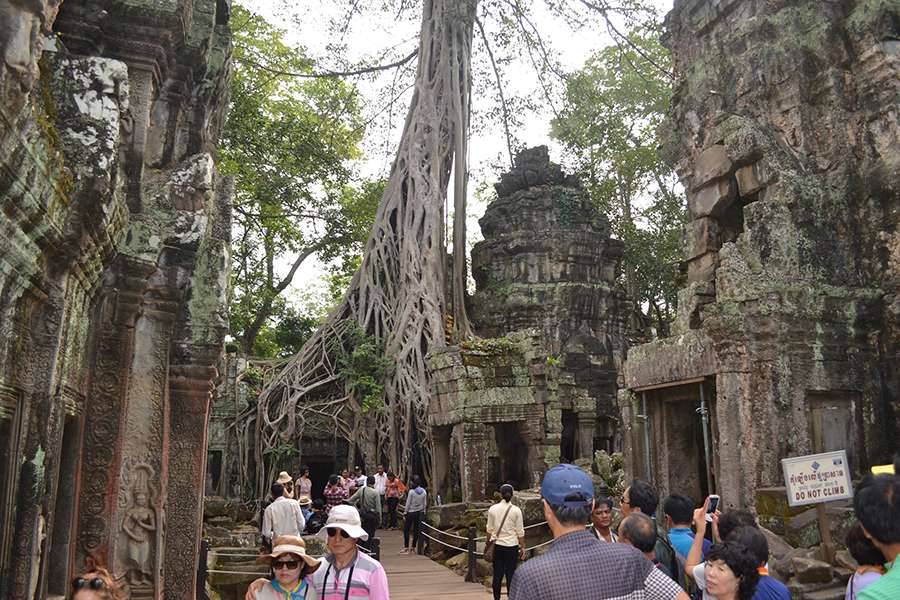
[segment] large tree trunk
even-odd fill
[[[409,476],[413,459],[410,446],[413,428],[419,428],[419,440],[425,440],[425,412],[431,391],[425,356],[431,347],[444,345],[444,318],[452,312],[458,333],[466,336],[470,330],[464,304],[466,274],[465,243],[466,138],[469,124],[470,53],[477,0],[425,0],[419,50],[417,81],[398,151],[365,251],[363,262],[340,306],[261,396],[257,409],[259,436],[256,459],[261,461],[265,450],[278,444],[278,436],[288,439],[303,435],[305,427],[330,427],[352,440],[355,422],[377,423],[374,444],[363,444],[389,456],[392,468]],[[355,324],[384,342],[385,355],[395,362],[385,381],[384,411],[359,420],[360,404],[340,379],[338,357],[348,350],[349,332]],[[447,273],[445,206],[451,170],[455,169],[454,196],[453,274]],[[430,447],[425,445],[421,459],[426,470],[430,468]],[[269,481],[261,468],[258,488],[265,489]],[[378,456],[366,457],[367,462],[380,460]]]

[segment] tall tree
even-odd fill
[[[448,271],[446,205],[451,173],[454,185],[452,246],[455,257],[465,257],[466,142],[469,120],[470,78],[469,68],[476,0],[424,0],[416,83],[401,140],[360,265],[342,302],[303,349],[260,397],[256,414],[260,439],[256,457],[261,465],[264,449],[276,446],[279,439],[297,438],[311,418],[361,445],[367,460],[375,461],[384,456],[403,473],[411,471],[416,432],[423,425],[429,393],[425,356],[430,348],[444,345],[444,319],[451,314],[462,336],[470,333],[464,304],[466,260],[455,260],[453,271]],[[357,341],[360,330],[379,344],[394,363],[385,375],[383,405],[379,410],[367,410],[355,386],[341,378],[341,370]],[[419,467],[429,468],[427,447]],[[263,487],[270,473],[261,473],[258,485]]]
[[[354,89],[335,78],[299,78],[260,68],[259,64],[273,62],[300,73],[311,73],[311,63],[300,50],[285,43],[284,33],[236,4],[232,21],[234,25],[234,76],[231,88],[231,106],[220,144],[222,171],[235,178],[231,324],[245,354],[268,353],[256,344],[260,332],[274,322],[292,316],[283,296],[304,261],[317,252],[333,256],[359,241],[359,208],[347,203],[348,161],[360,156],[357,146],[364,132]]]
[[[681,228],[686,219],[682,200],[675,190],[678,181],[657,152],[661,142],[659,132],[671,95],[670,71],[672,59],[660,43],[658,27],[641,26],[627,34],[627,44],[612,45],[591,57],[582,69],[569,78],[562,111],[552,124],[552,134],[564,144],[592,199],[610,218],[614,234],[625,243],[622,278],[628,295],[636,301],[636,309],[647,313],[635,315],[636,326],[649,322],[665,336],[675,308]]]

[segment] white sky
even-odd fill
[[[288,42],[306,47],[310,56],[327,56],[328,43],[345,43],[348,58],[353,61],[380,55],[389,48],[396,47],[398,56],[404,56],[414,49],[420,23],[418,19],[398,20],[389,15],[372,18],[355,18],[342,40],[329,37],[327,25],[331,17],[340,17],[346,3],[333,0],[237,0],[241,4],[263,16],[271,23],[286,30]],[[506,160],[506,145],[501,123],[473,132],[470,138],[470,166],[468,236],[471,244],[482,238],[477,221],[486,207],[472,195],[479,185],[496,183],[502,170],[491,167],[498,163],[498,157]],[[535,23],[540,26],[542,36],[550,44],[567,73],[579,69],[589,55],[612,43],[605,30],[574,32],[543,9],[543,2],[535,1]],[[386,176],[400,135],[409,97],[401,97],[393,109],[390,135],[377,138],[368,134],[362,146],[369,158],[356,167],[362,177]],[[287,296],[297,302],[325,294],[324,274],[325,266],[311,256],[299,270]],[[527,146],[548,145],[552,161],[561,162],[561,149],[549,136],[552,114],[548,110],[527,116],[525,127],[516,135]],[[510,65],[507,70],[510,90],[522,94],[537,93],[537,79],[530,65],[524,59],[521,64]],[[362,82],[358,88],[367,101],[364,109],[366,118],[383,106],[378,104],[375,85]],[[645,4],[655,6],[662,15],[671,8],[673,0],[646,0]],[[473,54],[484,53],[483,47],[476,28]],[[486,104],[476,96],[472,98],[474,111]],[[489,24],[485,23],[489,39],[493,37]],[[340,66],[325,64],[324,60],[319,69]],[[377,0],[360,0],[362,5]]]

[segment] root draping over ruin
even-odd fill
[[[470,331],[464,305],[466,272],[465,233],[466,141],[469,121],[471,41],[477,0],[429,0],[424,3],[416,83],[398,151],[365,250],[363,261],[342,301],[304,347],[264,389],[246,427],[256,428],[257,489],[262,492],[273,479],[274,463],[263,469],[265,452],[300,439],[308,427],[329,428],[350,442],[351,458],[356,447],[370,464],[385,459],[401,474],[409,475],[413,466],[413,454],[421,451],[421,469],[429,470],[431,453],[426,436],[415,433],[425,427],[425,412],[431,389],[425,359],[430,348],[445,345],[444,318],[451,314],[458,335],[467,336]],[[373,407],[364,406],[358,390],[341,375],[341,357],[352,351],[353,332],[360,330],[383,345],[384,355],[392,361],[384,379],[383,404]],[[451,173],[454,177],[453,219],[453,265],[451,274],[447,249],[447,197]]]

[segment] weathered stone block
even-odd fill
[[[713,281],[715,278],[715,271],[719,264],[717,252],[708,252],[689,261],[688,262],[688,282],[694,282]]]
[[[799,583],[829,583],[832,579],[832,572],[831,567],[828,563],[810,558],[798,557],[793,557],[791,560],[795,575]]]
[[[441,505],[429,507],[426,514],[426,521],[433,527],[440,529],[447,529],[453,526],[459,522],[465,514],[468,505],[464,503],[449,503]]]
[[[735,177],[739,194],[745,198],[753,195],[777,179],[777,175],[772,171],[762,159],[739,169],[735,173]]]
[[[716,144],[707,148],[701,152],[694,164],[694,174],[691,189],[696,190],[714,180],[730,175],[732,168],[732,163],[727,154],[724,146],[720,144]]]
[[[693,217],[720,216],[729,208],[736,197],[736,186],[733,177],[714,181],[688,194],[688,209]]]
[[[684,239],[685,259],[691,259],[711,251],[717,251],[721,246],[720,226],[716,219],[709,217],[701,217],[693,220],[685,225],[684,234]]]

